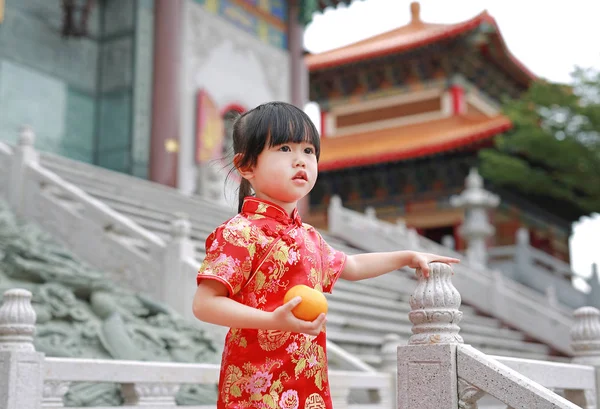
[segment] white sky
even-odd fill
[[[454,23],[466,20],[486,10],[494,17],[508,47],[515,56],[535,74],[553,81],[569,82],[570,74],[575,66],[600,68],[600,25],[598,21],[600,14],[600,0],[542,1],[538,0],[421,0],[421,20],[433,23]],[[341,6],[316,15],[305,31],[305,46],[308,51],[315,53],[333,49],[407,24],[410,19],[410,0],[357,0],[348,7]],[[589,276],[592,262],[600,263],[600,214],[593,217],[587,217],[574,224],[574,234],[571,240],[572,267],[578,274]],[[317,125],[321,122],[314,105],[306,110]]]

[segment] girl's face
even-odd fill
[[[315,185],[318,173],[318,166],[314,146],[307,142],[297,143],[291,142],[271,147],[267,146],[259,155],[255,166],[247,172],[241,172],[243,177],[249,180],[258,198],[264,199],[279,205],[290,214],[296,206],[298,201],[309,193]]]

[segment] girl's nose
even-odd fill
[[[297,167],[305,167],[306,165],[304,160],[300,157],[296,158],[294,166]]]

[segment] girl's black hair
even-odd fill
[[[294,105],[282,102],[270,102],[261,105],[240,115],[234,119],[233,128],[233,143],[234,165],[232,169],[250,167],[256,165],[259,154],[267,147],[277,146],[286,143],[298,143],[305,142],[310,143],[314,146],[316,155],[318,161],[320,154],[320,139],[317,129],[306,113]],[[244,198],[252,194],[252,189],[248,180],[242,178],[239,189],[238,198],[238,213],[242,208]],[[234,158],[239,154],[239,160]]]

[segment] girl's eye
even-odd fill
[[[314,148],[305,148],[304,152],[307,154],[314,154],[315,152]]]
[[[290,152],[291,150],[289,146],[285,145],[279,148],[280,151],[286,152]]]

